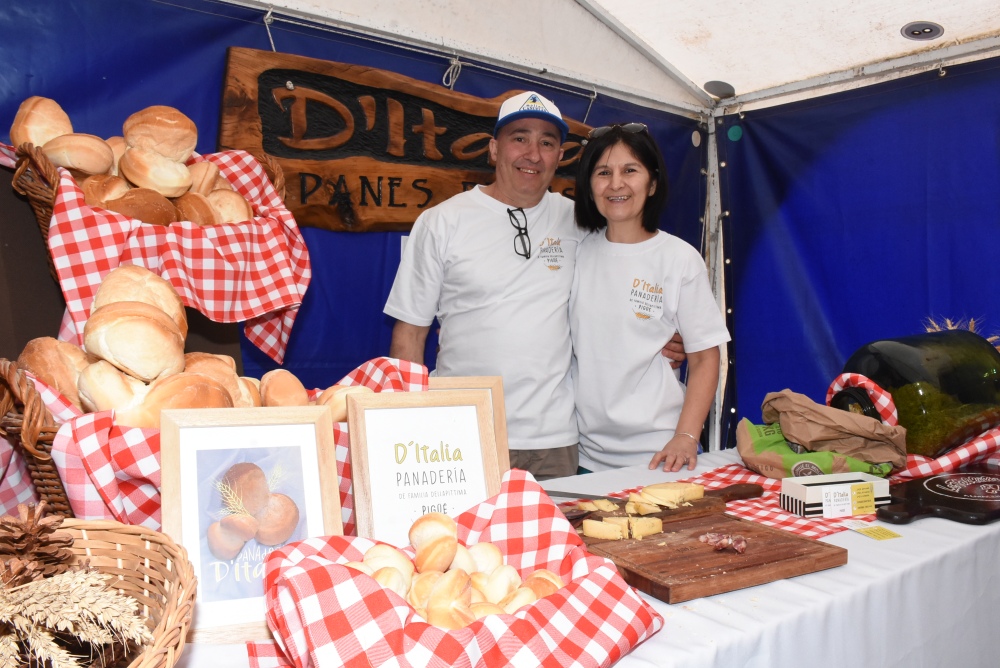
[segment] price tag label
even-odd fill
[[[852,508],[852,494],[851,485],[847,484],[841,485],[831,485],[823,488],[822,492],[823,518],[833,518],[849,516],[853,515]]]
[[[875,513],[876,509],[875,502],[874,485],[870,482],[865,483],[856,483],[851,485],[851,503],[853,515],[858,515]]]
[[[839,523],[844,527],[876,540],[885,540],[902,537],[901,535],[883,526],[875,525],[871,523],[858,520],[849,520]]]

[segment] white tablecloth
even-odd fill
[[[973,526],[936,518],[925,518],[904,526],[878,522],[903,537],[880,542],[849,530],[826,537],[823,541],[848,549],[848,563],[844,566],[728,593],[671,605],[645,597],[665,619],[664,629],[615,665],[619,668],[734,668],[738,667],[789,668],[804,666],[935,668],[950,666],[994,668],[1000,664],[1000,629],[995,621],[1000,608],[1000,524]],[[734,450],[703,454],[694,472],[666,473],[636,467],[542,482],[546,489],[604,494],[647,484],[689,477],[740,460]]]
[[[1000,609],[1000,522],[985,526],[974,526],[929,517],[907,525],[883,524],[903,537],[880,542],[849,530],[822,540],[848,549],[848,564],[833,569],[674,605],[645,597],[665,619],[664,629],[615,665],[619,668],[797,668],[801,666],[856,668],[943,668],[994,668],[1000,664],[1000,627],[995,623]],[[734,450],[702,455],[694,472],[666,473],[636,467],[542,482],[547,489],[581,493],[605,494],[642,485],[690,477],[739,460]],[[243,668],[249,664],[242,646],[188,645],[177,665],[181,668]]]

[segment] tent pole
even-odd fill
[[[725,268],[724,249],[722,241],[722,221],[726,214],[722,211],[717,144],[716,123],[721,123],[722,119],[711,116],[706,120],[707,139],[706,198],[705,213],[702,219],[703,227],[703,237],[702,250],[704,254],[713,291],[718,307],[725,316],[727,298],[724,277]],[[720,379],[709,415],[709,451],[721,450],[721,414],[727,378],[728,361],[727,346],[720,346]]]

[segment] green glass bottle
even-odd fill
[[[987,339],[966,330],[947,330],[908,337],[876,341],[860,348],[845,363],[843,372],[863,374],[891,394],[898,413],[899,424],[907,429],[907,453],[938,457],[970,439],[1000,424],[1000,353]],[[877,411],[866,393],[855,388],[846,388],[832,397],[831,406],[878,417]]]

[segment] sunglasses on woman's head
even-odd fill
[[[644,123],[636,122],[631,123],[602,126],[593,129],[588,133],[587,138],[581,141],[581,145],[585,145],[589,140],[598,138],[617,128],[623,132],[633,134],[635,133],[648,132],[648,128]]]

